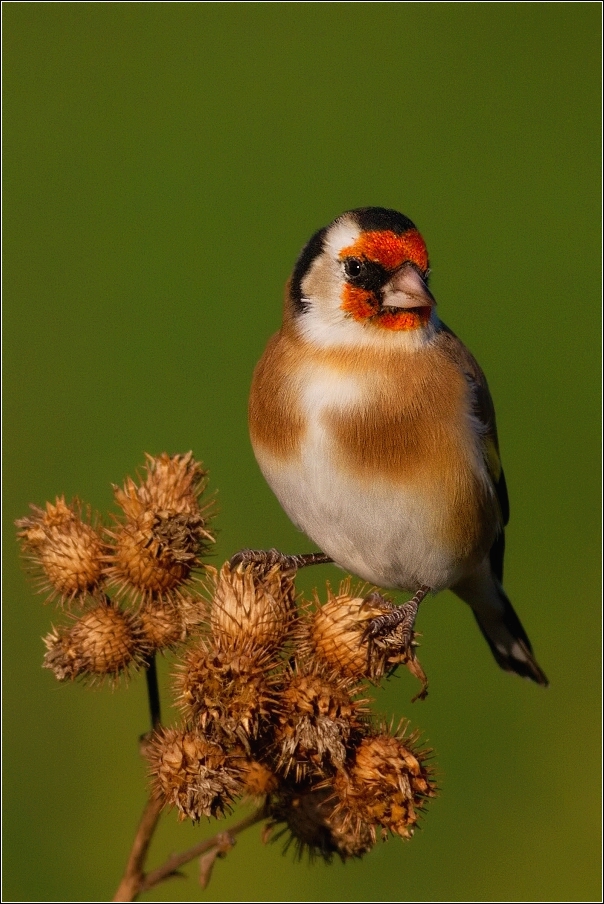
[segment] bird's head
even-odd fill
[[[425,243],[412,221],[396,211],[377,207],[367,207],[346,212],[313,236],[302,251],[293,272],[286,301],[286,319],[302,337],[323,346],[348,344],[420,347],[433,336],[436,322],[435,301],[428,287],[429,262]]]

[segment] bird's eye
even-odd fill
[[[360,276],[362,271],[362,263],[359,259],[352,257],[344,259],[344,272],[349,279],[354,279]]]

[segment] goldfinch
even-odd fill
[[[507,490],[499,455],[494,408],[484,374],[470,352],[436,314],[436,302],[428,287],[429,265],[426,243],[411,220],[391,209],[368,207],[348,211],[314,234],[302,251],[286,287],[282,328],[271,339],[254,373],[249,404],[249,427],[254,453],[263,474],[290,519],[318,545],[322,553],[288,558],[296,565],[330,561],[377,587],[410,591],[415,597],[370,627],[375,636],[403,623],[410,641],[418,605],[425,595],[448,588],[469,604],[499,666],[545,686],[549,682],[534,658],[530,641],[502,587],[505,526],[509,515]]]

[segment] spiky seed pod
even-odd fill
[[[247,749],[250,739],[258,736],[262,724],[268,720],[275,706],[275,678],[270,675],[275,663],[274,659],[266,653],[251,654],[248,650],[219,649],[213,645],[210,639],[200,638],[188,651],[175,676],[175,691],[177,695],[177,703],[192,722],[209,736],[224,739],[231,743],[238,741]]]
[[[202,816],[213,817],[222,816],[242,790],[241,773],[237,757],[230,756],[221,746],[204,738],[197,730],[164,729],[155,733],[145,749],[154,794],[163,804],[178,807],[180,821],[189,818],[196,823]]]
[[[207,486],[207,473],[199,462],[193,460],[192,451],[185,454],[170,456],[165,452],[156,457],[147,455],[146,478],[137,485],[131,478],[127,478],[123,490],[114,486],[115,498],[129,520],[137,520],[141,513],[148,510],[172,512],[176,514],[201,515],[207,514],[214,504],[210,501],[203,509],[200,504],[200,498]],[[207,540],[214,543],[213,536],[208,532]]]
[[[385,673],[389,652],[368,641],[365,635],[369,622],[377,616],[384,614],[384,608],[370,598],[361,595],[363,588],[357,588],[351,592],[351,581],[347,580],[341,583],[337,594],[327,585],[328,600],[322,607],[315,593],[315,609],[307,624],[303,626],[300,640],[301,648],[307,650],[317,663],[322,663],[342,675],[354,678],[365,678],[378,679]]]
[[[104,547],[100,535],[90,522],[91,518],[89,509],[84,520],[80,501],[75,499],[68,505],[63,497],[57,497],[54,505],[47,501],[45,511],[32,505],[32,516],[17,520],[18,536],[25,554],[34,566],[41,571],[40,590],[50,592],[51,599],[58,595],[63,603],[78,597],[84,598],[96,589],[101,580]]]
[[[241,762],[243,788],[243,792],[247,795],[254,798],[260,798],[270,794],[276,791],[279,785],[279,779],[271,769],[264,763],[256,759],[251,759],[246,756]]]
[[[412,749],[416,736],[404,737],[404,731],[393,735],[383,733],[363,739],[356,750],[354,759],[345,772],[338,773],[333,780],[333,787],[340,801],[339,809],[345,819],[353,824],[359,820],[371,826],[377,825],[404,838],[410,838],[427,799],[436,795],[436,789],[431,770],[424,762],[431,751],[419,751]]]
[[[195,586],[191,592],[179,592],[176,600],[176,604],[180,614],[186,627],[187,635],[200,626],[208,627],[210,618],[209,613],[209,604],[206,598],[199,593]]]
[[[270,813],[274,826],[284,822],[286,826],[273,837],[275,841],[285,836],[285,852],[293,845],[298,859],[306,853],[311,861],[318,856],[330,863],[335,853],[344,861],[353,857],[361,857],[371,849],[375,842],[375,835],[367,825],[359,821],[353,826],[351,820],[345,821],[340,810],[338,801],[332,789],[288,785],[283,787],[271,798]]]
[[[294,571],[284,571],[278,566],[272,567],[268,572],[262,573],[253,565],[242,566],[232,569],[226,561],[218,574],[213,569],[214,590],[211,611],[211,625],[214,636],[221,646],[232,647],[252,645],[257,649],[264,648],[275,649],[282,641],[292,621],[295,610]]]
[[[205,532],[202,519],[200,515],[176,514],[165,511],[158,512],[146,511],[135,522],[128,521],[116,531],[108,532],[114,541],[113,549],[107,560],[106,574],[110,583],[117,587],[119,595],[130,593],[133,597],[145,601],[152,597],[162,596],[173,601],[176,597],[174,591],[190,580],[192,570],[201,564],[200,554]]]
[[[105,572],[110,583],[117,587],[118,595],[129,593],[133,598],[145,601],[154,596],[175,600],[180,587],[190,580],[192,570],[201,565],[201,556],[215,539],[208,527],[209,507],[201,508],[199,498],[205,487],[206,473],[188,452],[185,456],[162,455],[157,458],[147,457],[147,478],[138,485],[129,477],[122,488],[114,487],[115,497],[125,516],[125,520],[117,525],[115,530],[107,531],[112,547],[107,559]]]
[[[370,825],[360,819],[352,820],[337,805],[336,794],[332,794],[330,801],[331,811],[327,821],[330,830],[332,843],[336,851],[343,861],[352,858],[359,858],[372,849],[376,842],[376,834]]]
[[[133,615],[111,604],[98,606],[86,612],[68,628],[56,628],[43,639],[47,649],[43,664],[45,668],[51,669],[59,680],[72,680],[80,677],[95,680],[107,677],[116,679],[121,672],[144,664],[150,652],[148,644],[143,634],[139,620]]]
[[[274,826],[284,822],[284,827],[272,837],[276,841],[285,836],[284,854],[293,844],[296,858],[301,859],[306,853],[311,861],[318,856],[330,863],[334,853],[330,830],[326,824],[326,817],[331,813],[331,807],[325,802],[332,795],[328,789],[313,789],[308,786],[297,786],[287,785],[282,788],[279,793],[272,798],[270,805],[270,812]]]
[[[188,593],[179,594],[171,598],[151,598],[144,601],[138,613],[144,634],[153,650],[172,649],[184,642],[191,632],[201,624],[207,623],[209,619],[207,601],[203,598]]]
[[[347,747],[351,738],[357,736],[362,729],[362,715],[366,713],[366,700],[353,700],[352,694],[355,689],[351,680],[330,677],[317,670],[308,671],[295,668],[280,694],[275,733],[278,768],[286,776],[292,771],[299,782],[311,767],[322,774],[333,767],[341,769],[347,757]]]
[[[154,651],[162,649],[172,649],[186,639],[187,633],[187,625],[182,613],[178,607],[160,600],[157,604],[145,604],[138,613],[143,633],[149,644],[150,649]]]

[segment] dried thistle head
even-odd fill
[[[254,798],[261,798],[271,794],[277,790],[280,781],[278,777],[267,764],[258,759],[253,759],[247,756],[242,749],[241,771],[242,770],[243,793],[248,796]]]
[[[264,572],[252,565],[232,567],[226,561],[218,574],[214,569],[212,576],[214,588],[211,610],[211,624],[213,633],[220,646],[232,647],[251,646],[257,649],[274,649],[282,642],[292,622],[295,611],[294,571],[284,571],[277,565]]]
[[[208,622],[209,618],[207,601],[194,593],[179,593],[171,597],[148,598],[142,604],[138,612],[143,632],[152,650],[172,650],[186,640],[194,629]]]
[[[354,857],[358,858],[369,852],[375,843],[375,833],[362,821],[344,820],[338,800],[332,788],[289,784],[284,786],[271,798],[269,811],[272,819],[271,829],[283,823],[283,828],[275,834],[274,841],[285,837],[284,852],[293,845],[298,860],[306,853],[311,861],[318,856],[330,863],[335,853],[344,861]]]
[[[182,611],[170,602],[160,600],[156,603],[144,604],[138,614],[142,630],[151,650],[173,649],[185,641],[187,634],[187,625]]]
[[[116,530],[109,532],[114,544],[107,558],[106,574],[110,583],[117,587],[119,595],[129,594],[135,599],[147,600],[154,597],[174,599],[179,588],[189,582],[193,570],[201,564],[200,554],[202,541],[205,530],[200,516],[147,511],[135,522],[127,522]]]
[[[194,728],[179,729],[163,729],[155,733],[145,748],[154,795],[165,805],[177,807],[181,821],[189,817],[194,823],[203,816],[210,817],[222,816],[242,790],[241,773],[238,758],[229,754],[218,743],[208,740]]]
[[[432,751],[416,749],[417,735],[405,736],[405,730],[400,730],[394,735],[384,732],[363,739],[355,751],[354,758],[344,771],[338,773],[333,780],[333,787],[339,799],[339,810],[344,820],[353,823],[360,821],[372,827],[378,826],[403,838],[410,838],[427,799],[436,796],[436,787],[431,770],[426,761]]]
[[[175,514],[206,515],[213,505],[211,501],[202,508],[200,500],[207,486],[207,473],[200,462],[196,462],[191,451],[185,454],[170,456],[165,452],[155,457],[147,454],[146,477],[137,485],[131,478],[127,478],[123,489],[114,486],[115,497],[118,504],[122,508],[127,519],[135,521],[143,511],[167,511]],[[208,542],[213,543],[215,538],[208,533]]]
[[[201,566],[201,557],[215,538],[208,528],[208,510],[200,507],[199,497],[205,487],[206,474],[189,454],[170,457],[165,454],[155,458],[148,456],[147,478],[138,485],[128,477],[123,489],[114,487],[116,500],[122,509],[125,517],[112,531],[107,531],[111,546],[105,570],[109,583],[117,588],[118,596],[128,594],[132,599],[145,601],[160,598],[174,601],[191,578],[193,570]]]
[[[336,594],[327,583],[327,602],[322,606],[315,591],[314,608],[301,628],[300,646],[316,661],[344,676],[358,679],[367,678],[378,680],[386,671],[387,653],[367,640],[366,633],[369,623],[376,615],[383,614],[382,609],[368,601],[363,594],[363,587],[351,588],[351,580],[347,579],[341,583]]]
[[[328,674],[319,669],[296,666],[290,674],[280,693],[275,722],[275,741],[278,768],[286,777],[291,771],[299,782],[310,769],[324,775],[326,770],[343,768],[348,755],[348,745],[363,729],[363,716],[367,713],[366,700],[353,699],[360,691],[351,680]]]
[[[93,681],[108,678],[115,680],[123,672],[139,667],[145,663],[150,653],[149,645],[144,635],[139,621],[133,614],[123,611],[113,604],[101,604],[87,611],[69,627],[55,628],[43,639],[47,649],[43,665],[53,671],[59,681],[81,678]]]
[[[327,821],[330,829],[332,843],[336,852],[343,861],[352,858],[359,858],[372,849],[376,842],[376,833],[370,825],[359,818],[352,819],[348,812],[344,812],[338,805],[337,797],[333,793],[329,801],[331,808]]]
[[[82,517],[82,504],[76,498],[68,505],[63,497],[57,497],[54,504],[47,502],[45,510],[32,505],[32,516],[17,520],[18,536],[24,553],[36,570],[40,572],[40,591],[50,592],[50,600],[58,596],[63,604],[78,598],[82,600],[99,586],[102,576],[104,545],[98,532],[91,522],[91,514],[89,508]]]
[[[372,620],[389,613],[396,607],[392,601],[377,593],[365,594],[366,587],[361,586],[351,590],[351,580],[347,579],[341,583],[337,594],[327,585],[328,600],[322,606],[315,591],[314,608],[300,621],[299,634],[300,648],[316,662],[324,665],[344,676],[369,679],[378,681],[401,662],[422,682],[422,688],[416,698],[426,697],[428,682],[414,651],[415,644],[408,644],[401,630],[391,632],[383,637],[370,638],[367,632]]]
[[[251,652],[247,649],[235,650],[217,648],[210,639],[200,637],[187,651],[183,660],[178,666],[175,678],[175,689],[178,705],[182,708],[186,717],[209,736],[227,739],[232,743],[238,742],[248,749],[250,739],[258,737],[262,727],[270,717],[275,705],[275,678],[271,673],[275,666],[275,660],[266,652]]]

